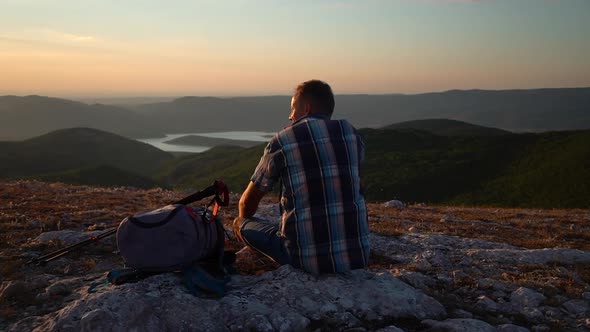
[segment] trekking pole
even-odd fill
[[[101,239],[109,236],[117,232],[117,227],[113,227],[113,228],[96,236],[91,236],[87,239],[66,247],[53,252],[30,260],[26,264],[44,265],[50,261],[51,261],[67,254],[76,248],[83,247],[92,243],[98,242]]]
[[[229,195],[227,187],[222,181],[217,180],[211,185],[203,190],[190,195],[182,199],[170,204],[177,204],[186,205],[193,202],[210,196],[215,195],[216,210],[218,205],[226,207],[229,203]],[[117,226],[95,236],[91,236],[87,239],[45,255],[32,259],[24,264],[28,264],[44,265],[48,262],[70,253],[73,249],[83,247],[96,242],[101,239],[109,236],[117,232],[118,226]],[[218,196],[223,194],[223,200]]]

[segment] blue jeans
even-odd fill
[[[243,221],[240,227],[240,233],[247,245],[282,265],[291,263],[291,260],[284,244],[284,238],[279,236],[279,226],[276,224],[260,218],[251,217]]]

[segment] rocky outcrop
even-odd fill
[[[507,250],[521,261],[526,258],[536,262],[551,251],[531,251],[481,240],[439,235],[409,234],[397,237],[371,236],[374,253],[390,256],[402,263],[417,264],[417,270],[382,269],[367,271],[356,271],[343,275],[315,277],[287,266],[256,276],[233,276],[227,295],[220,299],[203,298],[190,295],[183,286],[179,277],[171,273],[154,276],[136,283],[117,286],[109,285],[96,294],[87,294],[87,284],[78,279],[47,282],[42,295],[47,299],[68,297],[71,301],[58,311],[42,316],[24,319],[10,327],[10,331],[32,330],[79,331],[110,330],[114,331],[171,329],[175,330],[248,331],[356,330],[363,329],[373,330],[498,331],[521,331],[550,329],[551,320],[559,319],[582,329],[587,323],[589,300],[584,298],[577,299],[561,298],[559,303],[546,304],[548,297],[538,291],[498,280],[493,277],[503,272],[501,256],[483,261],[478,256],[467,253]],[[10,282],[2,287],[0,299],[14,297],[17,291],[28,288],[23,282]],[[552,262],[565,265],[571,262],[572,256],[552,256]],[[455,289],[455,294],[437,299],[437,288]],[[471,279],[474,284],[469,291],[460,286],[463,278]],[[458,303],[449,307],[448,300],[457,298],[462,293],[462,306]]]
[[[171,273],[154,276],[136,283],[117,286],[110,285],[98,293],[87,295],[85,287],[77,289],[79,298],[57,312],[32,320],[22,321],[11,327],[9,331],[20,331],[31,328],[41,331],[96,331],[163,330],[186,331],[200,330],[207,331],[300,331],[320,328],[328,330],[342,330],[368,326],[380,326],[388,322],[400,322],[416,324],[425,319],[440,319],[446,317],[446,311],[439,302],[394,277],[390,271],[355,271],[342,275],[315,277],[287,266],[283,266],[278,269],[259,276],[234,276],[229,286],[230,290],[221,300],[196,297],[187,293],[179,278]],[[63,287],[58,287],[60,294],[64,292]]]
[[[10,331],[125,331],[134,330],[157,331],[163,330],[186,331],[332,331],[511,331],[590,330],[590,288],[587,271],[590,267],[590,252],[563,248],[527,249],[503,243],[449,235],[414,232],[406,232],[398,236],[370,235],[373,259],[382,259],[381,267],[338,275],[315,277],[287,266],[255,276],[233,275],[226,296],[219,298],[195,297],[186,291],[179,276],[170,273],[153,276],[133,284],[107,285],[96,293],[88,293],[88,285],[103,280],[106,267],[95,266],[88,275],[62,272],[71,269],[72,260],[65,258],[49,263],[45,274],[19,280],[5,280],[0,285],[0,304],[21,301],[26,307],[27,317],[9,325],[5,327]],[[67,244],[88,238],[89,232],[66,231],[46,232],[32,239],[32,243],[50,243],[56,240]],[[276,220],[279,213],[276,204],[259,208],[258,216]],[[442,222],[454,223],[449,217]]]

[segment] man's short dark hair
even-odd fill
[[[294,94],[295,98],[302,98],[312,103],[316,110],[321,113],[331,116],[335,106],[335,99],[331,87],[326,83],[320,80],[309,80],[298,85]]]

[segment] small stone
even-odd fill
[[[367,330],[365,328],[361,327],[353,327],[355,328],[351,328],[343,330],[343,332],[366,332]]]
[[[505,324],[497,326],[497,331],[500,332],[528,332],[530,331],[526,328],[519,326],[511,324]]]
[[[451,314],[453,318],[473,318],[473,314],[467,311],[460,309],[455,309]]]
[[[84,314],[81,318],[80,323],[83,331],[111,331],[113,317],[111,313],[102,309],[95,309]]]
[[[487,312],[494,313],[498,311],[498,304],[488,297],[484,295],[483,295],[481,296],[480,296],[475,304],[475,307],[480,310],[484,312]]]
[[[586,300],[590,300],[590,292],[585,292],[582,294],[582,298]]]
[[[524,308],[535,308],[539,307],[540,303],[546,299],[544,295],[535,291],[524,287],[521,287],[511,293],[510,302],[517,311],[522,312]]]
[[[477,284],[478,288],[481,289],[485,290],[488,289],[493,289],[495,285],[495,281],[491,279],[485,278],[484,279],[480,279]]]
[[[561,295],[558,294],[553,297],[553,302],[562,304],[570,300],[568,297]]]
[[[437,331],[464,331],[493,332],[497,331],[495,327],[483,321],[475,319],[448,319],[444,321],[439,321],[428,319],[421,322],[421,324],[430,329]]]
[[[405,208],[405,204],[402,202],[398,200],[393,200],[383,203],[383,207],[390,208],[395,208],[400,209],[400,210]]]
[[[61,282],[57,282],[47,287],[46,292],[51,296],[64,296],[70,294],[71,292],[69,288],[65,283]]]
[[[29,286],[25,282],[19,281],[9,281],[1,283],[3,284],[0,287],[0,303],[12,300],[16,300],[24,294],[29,292]]]
[[[542,332],[551,331],[551,329],[550,327],[546,325],[541,324],[539,325],[532,326],[531,331],[536,332]]]
[[[49,297],[47,293],[40,293],[36,295],[35,300],[36,303],[46,303],[49,299]],[[46,304],[43,305],[46,306]]]
[[[418,271],[425,272],[429,271],[433,269],[432,265],[425,259],[422,259],[417,263],[416,268]]]
[[[456,222],[461,221],[461,220],[457,218],[450,215],[444,215],[440,220],[440,222],[444,222],[442,223],[449,222]]]
[[[537,308],[529,308],[527,307],[522,310],[521,309],[521,314],[529,321],[533,323],[537,323],[543,321],[544,317],[543,313]]]
[[[503,298],[507,296],[507,295],[504,291],[498,290],[497,290],[492,293],[492,297],[498,299],[498,302],[499,304],[501,299],[503,302]]]
[[[556,320],[561,320],[564,314],[563,311],[557,308],[546,306],[548,307],[541,307],[540,309],[544,314],[545,317],[551,319]]]
[[[62,216],[60,221],[66,223],[70,222],[71,220],[71,215],[68,213],[64,213],[63,216]]]
[[[461,270],[456,270],[452,272],[452,273],[454,280],[455,283],[460,283],[471,280],[470,276],[468,274]]]
[[[145,294],[146,296],[154,298],[159,298],[161,295],[159,290],[152,290],[154,291],[146,292]]]
[[[403,281],[409,284],[415,288],[422,289],[428,288],[433,286],[437,283],[434,279],[419,272],[407,271],[406,270],[400,272],[399,278]]]
[[[28,222],[29,229],[30,228],[41,228],[42,224],[42,222],[37,219],[34,219]]]
[[[578,316],[587,313],[589,310],[589,306],[587,301],[585,300],[578,299],[574,300],[571,300],[564,303],[563,306],[567,311],[573,315]]]
[[[403,332],[405,331],[395,326],[392,325],[375,331],[378,332]]]
[[[94,224],[90,226],[87,227],[87,230],[90,231],[103,230],[107,228],[109,226],[105,223],[97,223],[99,224]]]

